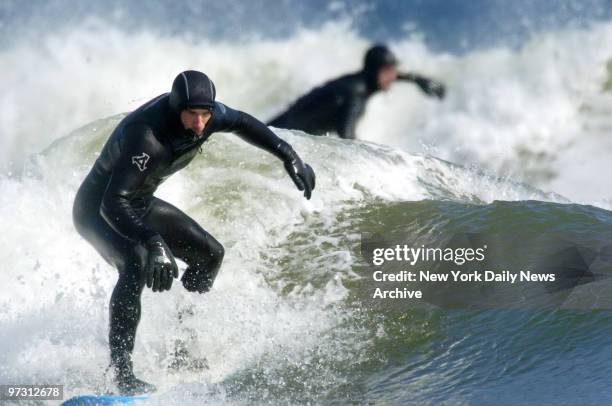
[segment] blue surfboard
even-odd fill
[[[109,406],[119,404],[131,404],[135,401],[148,399],[147,395],[130,396],[108,395],[81,395],[69,399],[60,404],[63,406]]]

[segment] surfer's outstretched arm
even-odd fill
[[[438,97],[439,99],[443,99],[445,95],[446,91],[445,86],[441,83],[434,80],[412,72],[403,72],[398,74],[397,79],[399,81],[411,82],[416,84],[422,91],[428,95]]]
[[[304,163],[291,146],[286,142],[280,138],[263,123],[252,116],[244,112],[232,109],[220,103],[217,103],[219,107],[215,112],[217,115],[217,110],[222,114],[226,127],[221,131],[226,131],[233,132],[249,143],[274,155],[283,161],[285,168],[298,189],[304,192],[304,196],[309,200],[315,185],[315,174],[313,169],[309,165]]]

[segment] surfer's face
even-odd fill
[[[378,73],[378,84],[380,89],[384,90],[388,90],[394,81],[397,79],[398,73],[397,69],[395,65],[388,65],[381,67]]]
[[[192,130],[197,136],[202,135],[204,129],[207,123],[210,119],[212,115],[210,111],[205,109],[195,108],[188,108],[180,112],[180,116],[182,124],[186,130]]]

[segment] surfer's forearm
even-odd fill
[[[422,91],[428,95],[437,97],[441,99],[444,98],[446,91],[445,87],[443,84],[432,79],[412,72],[399,72],[396,80],[415,83]]]
[[[397,79],[397,80],[402,81],[411,82],[415,82],[418,78],[422,78],[423,77],[419,75],[412,72],[398,72]]]
[[[247,113],[241,112],[240,123],[235,132],[245,141],[274,155],[284,162],[293,161],[297,155],[290,144],[280,138],[263,123]]]

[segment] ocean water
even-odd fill
[[[189,68],[205,70],[217,84],[219,100],[267,120],[312,86],[359,67],[364,50],[374,41],[387,40],[406,68],[438,78],[448,86],[448,97],[442,102],[424,97],[415,87],[400,84],[370,101],[355,142],[277,130],[317,172],[317,187],[311,201],[303,200],[276,160],[229,134],[215,134],[192,165],[169,179],[156,194],[189,213],[226,247],[226,260],[212,292],[193,296],[177,287],[162,296],[145,291],[135,354],[135,371],[161,388],[147,403],[152,405],[249,404],[609,404],[612,315],[607,299],[612,289],[606,277],[581,287],[568,300],[561,306],[530,309],[473,309],[411,308],[401,312],[368,309],[356,299],[362,233],[419,233],[495,232],[519,240],[531,232],[564,234],[595,252],[610,248],[612,181],[607,174],[612,159],[610,69],[612,26],[608,1],[517,2],[511,7],[502,1],[414,1],[406,2],[226,2],[110,2],[106,3],[51,1],[24,5],[9,1],[0,4],[0,64],[3,74],[0,96],[0,240],[4,279],[0,289],[0,383],[64,383],[66,396],[92,392],[106,385],[108,301],[117,275],[73,229],[70,213],[74,194],[114,126],[125,113],[168,89],[176,73]],[[174,340],[187,334],[176,318],[178,306],[192,305],[195,316],[186,323],[198,333],[192,349],[206,357],[211,369],[198,373],[168,370]],[[593,271],[605,277],[612,269],[610,256],[600,256]]]

